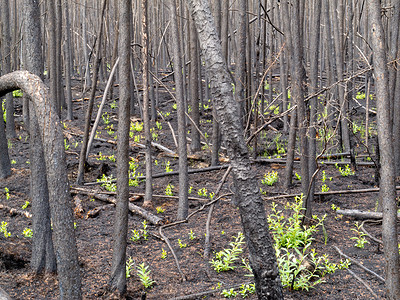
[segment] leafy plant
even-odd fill
[[[6,99],[3,99],[2,103],[3,117],[4,122],[6,123]]]
[[[173,190],[174,186],[171,184],[168,184],[166,188],[165,193],[167,196],[173,196],[172,188]]]
[[[130,278],[130,275],[135,263],[134,264],[134,260],[131,258],[133,257],[129,257],[127,261],[126,262],[126,278]]]
[[[6,186],[4,189],[6,196],[6,200],[9,200],[10,199],[10,195],[9,190]]]
[[[233,237],[235,240],[229,243],[230,248],[222,250],[216,253],[215,252],[215,257],[210,262],[215,271],[219,272],[224,271],[232,270],[236,267],[232,265],[237,259],[238,261],[239,255],[243,252],[242,245],[245,243],[243,234],[239,231],[238,235]]]
[[[243,298],[244,298],[250,295],[255,293],[255,284],[253,283],[249,284],[242,284],[240,287],[239,293],[241,294]]]
[[[106,190],[112,192],[116,192],[117,188],[116,182],[115,184],[113,181],[113,175],[107,176],[104,174],[103,174],[101,179],[97,179],[97,182],[102,182],[101,186],[104,187],[105,187]]]
[[[300,175],[296,172],[295,171],[295,176],[297,180],[301,181],[301,175]]]
[[[238,293],[232,288],[229,290],[224,289],[221,293],[221,296],[222,294],[225,298],[229,298],[236,297]]]
[[[166,166],[165,164],[165,169],[166,173],[172,172],[173,170],[170,166],[170,161],[167,161]]]
[[[289,287],[294,290],[308,290],[323,282],[325,274],[333,273],[337,270],[347,268],[349,264],[348,260],[339,262],[339,264],[331,263],[327,255],[318,256],[314,249],[308,250],[312,243],[308,243],[302,250],[294,247],[295,253],[293,253],[284,248],[280,249],[276,249],[278,263],[282,285],[285,287]]]
[[[110,117],[108,113],[106,112],[105,111],[102,115],[102,117],[104,124],[108,125],[110,122]]]
[[[155,281],[150,278],[150,275],[151,271],[147,268],[150,268],[143,263],[139,264],[141,265],[136,266],[137,271],[137,275],[139,276],[141,282],[145,288],[151,288]]]
[[[324,192],[322,193],[327,192],[330,190],[329,186],[328,186],[325,184],[324,183],[321,187],[321,192]]]
[[[143,226],[143,227],[142,233],[144,240],[148,240],[148,235],[147,226],[148,228],[147,224],[147,220],[143,220],[142,224]]]
[[[21,208],[24,210],[30,205],[30,202],[29,201],[25,201],[25,202],[24,206],[23,204]]]
[[[162,247],[162,250],[161,259],[165,259],[167,257],[167,253]]]
[[[166,210],[160,206],[155,208],[157,209],[156,210],[158,214],[161,213],[162,213]]]
[[[264,184],[270,186],[271,186],[278,181],[279,176],[277,171],[269,171],[268,173],[264,174],[264,176],[262,180],[262,184]]]
[[[20,90],[14,90],[12,93],[14,98],[19,98],[23,97],[23,92]]]
[[[1,222],[0,233],[3,233],[5,238],[7,238],[11,236],[11,235],[10,231],[9,233],[7,229],[8,223],[4,221]]]
[[[355,227],[357,228],[352,228],[351,231],[353,231],[358,235],[354,237],[350,237],[357,242],[353,245],[356,247],[360,248],[364,248],[366,243],[369,243],[369,241],[364,237],[368,235],[361,231],[361,224],[360,224],[357,222],[355,222]]]
[[[194,240],[196,237],[192,230],[190,230],[189,234],[189,238],[190,240]]]
[[[64,147],[66,152],[70,147],[70,146],[67,142],[65,138],[64,141]]]
[[[302,225],[302,217],[303,219],[302,211],[304,210],[303,205],[303,196],[295,197],[295,202],[287,202],[285,206],[285,210],[289,210],[293,214],[289,217],[281,211],[276,209],[278,204],[272,203],[272,211],[268,217],[269,228],[273,235],[277,248],[295,248],[304,247],[313,240],[312,234],[318,231],[318,227],[323,224],[326,214],[321,219],[314,215],[313,218],[317,223],[313,225],[305,226]]]
[[[30,228],[26,228],[22,231],[24,232],[22,233],[25,238],[31,238],[33,237],[33,233],[31,229]]]
[[[140,232],[138,230],[134,229],[135,230],[131,230],[132,234],[131,238],[129,239],[134,242],[135,242],[139,240],[140,240]]]
[[[178,239],[178,243],[181,249],[182,248],[186,248],[187,246],[187,244],[182,242],[181,239]]]
[[[202,188],[198,190],[198,195],[201,196],[207,197],[207,192],[208,192],[206,188]]]
[[[352,175],[356,174],[355,173],[350,167],[349,164],[345,165],[345,167],[343,168],[339,166],[338,166],[337,162],[335,165],[336,167],[339,171],[341,175],[341,176],[346,177]]]

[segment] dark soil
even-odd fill
[[[149,266],[154,284],[153,288],[145,290],[134,271],[128,281],[128,299],[144,299],[147,292],[147,299],[167,299],[212,290],[221,282],[222,289],[251,281],[251,277],[246,277],[247,272],[238,261],[236,270],[218,273],[213,270],[203,257],[206,224],[208,207],[185,223],[163,230],[173,247],[187,281],[182,281],[171,252],[160,237],[158,226],[148,225],[149,240],[129,241],[127,256],[132,258],[136,264],[144,263]],[[82,276],[82,290],[85,299],[115,299],[114,295],[107,292],[112,252],[112,236],[114,220],[114,207],[106,206],[97,217],[85,218],[86,213],[93,208],[108,204],[72,189],[73,196],[77,195],[82,201],[84,212],[81,217],[75,216],[76,232]],[[328,238],[326,242],[321,229],[312,246],[319,253],[328,255],[333,262],[340,262],[340,257],[332,246],[337,246],[345,253],[380,275],[384,277],[384,258],[381,247],[370,240],[364,249],[354,248],[353,231],[355,219],[337,216],[331,208],[332,204],[343,209],[350,208],[374,212],[378,193],[355,194],[340,194],[316,198],[313,204],[313,214],[320,216],[327,215],[324,224]],[[30,272],[31,240],[22,236],[24,228],[33,226],[30,219],[20,215],[11,215],[7,209],[0,211],[0,221],[8,222],[8,230],[12,235],[8,238],[0,235],[0,265],[1,287],[15,299],[57,299],[59,294],[56,274],[34,275]],[[29,200],[29,139],[22,126],[18,131],[18,139],[11,142],[10,155],[14,162],[11,177],[0,181],[0,200],[2,204],[21,210],[25,202]],[[325,277],[325,282],[308,291],[295,291],[285,288],[285,299],[373,299],[371,293],[345,269]],[[227,248],[230,241],[242,230],[238,211],[231,203],[231,196],[222,198],[215,207],[211,224],[211,253]],[[76,94],[74,115],[78,117],[72,121],[65,121],[68,164],[68,171],[71,183],[75,182],[81,137],[84,125],[82,102]],[[331,191],[370,188],[374,186],[374,168],[358,167],[354,176],[342,177],[334,165],[323,165],[321,169],[326,171],[327,176],[334,179],[326,182]],[[103,173],[115,175],[116,164],[108,159],[98,160],[100,154],[109,156],[115,154],[117,145],[95,140],[89,160],[90,167],[85,175],[85,182],[95,182]],[[205,200],[190,200],[190,212],[197,210],[210,199],[198,195],[198,190],[204,188],[214,193],[226,170],[190,174],[190,184],[193,188],[191,196]],[[279,173],[279,181],[272,187],[262,186],[269,196],[287,193],[291,194],[300,192],[300,182],[294,179],[293,188],[289,191],[283,191],[284,165],[254,163],[252,167],[261,179],[264,174],[273,169]],[[177,200],[165,197],[154,197],[154,208],[148,210],[156,215],[156,207],[162,207],[165,212],[157,214],[167,222],[172,222],[176,219]],[[385,285],[353,264],[350,269],[365,281],[380,298],[385,298]],[[164,195],[167,184],[173,184],[173,196],[178,194],[178,176],[166,176],[154,180],[154,195]],[[165,172],[165,165],[169,161],[173,170],[177,170],[178,159],[169,157],[159,150],[154,149],[154,160],[158,161],[153,173]],[[160,121],[163,129],[154,129],[158,136],[157,143],[174,150],[175,148],[168,125],[165,121]],[[189,160],[191,169],[209,166],[209,152],[204,150],[196,154],[198,158]],[[175,112],[166,92],[160,111],[172,113],[167,118],[175,129]],[[139,172],[144,172],[144,152],[140,147],[131,147],[130,156],[139,162]],[[143,218],[130,213],[129,222],[129,237],[134,229],[139,230],[143,228]],[[117,110],[105,105],[115,132],[117,128]],[[377,238],[381,238],[381,225],[366,225],[367,230]],[[101,120],[98,136],[104,139],[113,139],[107,132],[105,123]],[[231,193],[232,179],[229,175],[219,195]],[[223,299],[219,289],[212,293],[197,299]],[[17,122],[22,123],[21,100],[16,98]],[[293,198],[275,200],[281,210]],[[142,182],[138,187],[132,187],[132,193],[144,193],[144,186]],[[211,137],[211,125],[205,121],[201,126]],[[93,185],[83,187],[88,190],[105,191],[102,187]],[[316,191],[321,191],[321,171],[317,177]],[[209,120],[211,111],[207,110],[203,112],[203,120]],[[265,208],[269,211],[273,200],[265,200]],[[141,206],[143,200],[139,197],[134,204]],[[179,248],[178,239],[188,246]],[[162,249],[166,249],[167,257],[162,259]],[[295,172],[300,173],[299,164],[295,164]],[[194,240],[188,237],[191,230],[195,236]],[[9,200],[3,190],[9,188]],[[363,153],[363,149],[359,147],[356,152]],[[254,294],[247,299],[257,299]],[[247,257],[246,249],[242,256]]]

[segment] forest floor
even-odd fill
[[[217,273],[208,262],[218,251],[230,248],[229,244],[242,230],[238,211],[231,203],[232,196],[222,196],[215,206],[210,225],[211,247],[211,257],[206,261],[203,256],[208,207],[196,214],[185,223],[166,228],[162,231],[170,241],[186,279],[183,281],[171,252],[159,234],[159,226],[147,224],[148,240],[143,237],[143,218],[135,214],[130,214],[128,236],[132,237],[134,229],[142,235],[138,241],[129,240],[127,254],[136,266],[143,263],[151,270],[151,277],[155,282],[151,288],[145,289],[141,283],[134,267],[128,280],[128,299],[162,299],[174,299],[181,296],[211,291],[189,299],[224,299],[222,291],[238,285],[252,281],[240,259],[247,259],[246,245],[234,265],[236,269]],[[77,241],[82,278],[82,291],[85,299],[115,299],[106,289],[110,274],[112,251],[112,238],[115,209],[92,194],[108,192],[98,185],[86,185],[81,187],[90,194],[71,188],[72,196],[80,199],[84,211],[75,216]],[[315,197],[313,204],[313,213],[321,218],[326,215],[323,223],[325,231],[319,226],[311,246],[320,255],[327,255],[332,263],[339,263],[341,258],[333,246],[338,247],[341,251],[380,275],[384,277],[384,256],[381,247],[367,237],[368,242],[361,248],[355,247],[355,219],[339,216],[332,207],[375,211],[378,193],[344,193]],[[23,236],[24,229],[32,227],[31,219],[19,214],[12,214],[6,209],[0,209],[0,221],[6,222],[10,237],[0,236],[0,286],[15,299],[58,299],[59,289],[56,275],[33,276],[30,271],[31,239]],[[0,204],[20,210],[29,199],[29,138],[23,127],[17,127],[17,140],[10,141],[9,150],[12,161],[12,176],[0,182]],[[322,283],[309,290],[293,290],[290,286],[285,288],[285,299],[374,299],[369,290],[345,269],[325,276]],[[252,167],[260,181],[263,190],[266,210],[270,214],[273,201],[288,217],[291,212],[284,209],[287,203],[294,203],[294,197],[270,199],[275,196],[300,192],[301,184],[294,175],[292,189],[286,192],[283,187],[284,164],[253,162]],[[320,191],[324,183],[333,191],[371,188],[375,186],[373,167],[359,165],[354,175],[342,176],[338,168],[326,160],[316,178],[316,191]],[[79,99],[78,90],[75,90],[75,120],[64,122],[64,127],[69,177],[73,188],[78,166],[79,147],[84,127],[84,114],[86,108]],[[168,184],[173,196],[178,196],[178,176],[172,175],[154,179],[154,193],[153,208],[147,210],[168,223],[175,222],[177,210],[177,199],[165,196]],[[107,141],[95,140],[89,159],[89,167],[85,175],[85,183],[94,182],[104,174],[116,176],[116,164],[111,156],[116,154],[116,145]],[[210,193],[215,192],[227,169],[189,174],[191,190],[190,199],[190,214],[210,201]],[[98,138],[114,141],[117,127],[117,102],[108,101],[98,132]],[[154,161],[153,173],[162,173],[169,169],[178,170],[178,159],[167,155],[158,149],[153,148]],[[159,126],[154,125],[153,133],[157,143],[175,151],[175,147],[167,121],[160,120]],[[362,278],[379,298],[385,298],[384,284],[352,263],[349,269]],[[260,137],[262,151],[271,150],[264,156],[276,157],[277,144],[284,143],[284,139],[278,140],[276,131]],[[210,152],[206,149],[189,159],[189,166],[194,169],[208,167],[210,162]],[[175,112],[172,103],[165,92],[160,110],[176,129]],[[137,166],[136,173],[144,173],[144,150],[132,145],[130,155]],[[201,129],[211,135],[211,110],[206,107],[202,112]],[[270,171],[277,171],[280,179],[272,186],[262,185],[263,175]],[[144,185],[141,181],[138,186],[131,188],[133,203],[141,207],[143,199],[133,194],[144,193]],[[365,228],[375,237],[381,238],[381,224],[366,224]],[[233,186],[231,174],[226,179],[219,195],[231,194]],[[22,122],[21,99],[16,99],[17,124]],[[86,218],[86,213],[97,207],[102,207],[98,215]],[[356,154],[364,154],[364,149],[356,143]],[[300,166],[295,162],[294,171],[300,175]],[[133,130],[133,135],[141,137],[143,132]],[[106,198],[116,198],[112,193],[105,193]],[[228,163],[222,150],[222,164]],[[257,299],[253,293],[247,299]],[[323,170],[327,179],[323,182]],[[24,210],[30,212],[30,205]],[[239,293],[237,299],[243,298]]]

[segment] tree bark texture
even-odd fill
[[[254,276],[257,294],[259,299],[283,299],[283,296],[272,239],[267,229],[268,225],[262,200],[260,196],[258,183],[250,167],[250,162],[247,147],[244,140],[242,126],[238,115],[239,109],[238,104],[234,99],[231,78],[222,55],[222,50],[207,0],[187,0],[188,6],[195,21],[200,43],[206,63],[206,67],[210,80],[212,93],[225,143],[231,163],[236,187],[237,204],[241,216],[241,220],[249,251],[250,262]]]
[[[173,49],[173,61],[175,69],[175,76],[176,96],[178,120],[178,143],[179,165],[179,197],[177,217],[178,220],[183,220],[187,217],[189,208],[188,205],[188,174],[187,153],[186,130],[185,102],[184,93],[184,84],[181,70],[183,66],[181,58],[181,54],[182,52],[180,48],[181,43],[178,29],[177,10],[175,0],[170,0],[171,14],[171,29],[172,41],[175,46]],[[196,60],[192,60],[192,65],[196,65],[195,61]],[[195,131],[197,129],[191,129]]]
[[[385,40],[381,17],[381,5],[379,0],[370,0],[368,3],[370,22],[369,20],[372,46],[374,55],[373,59],[377,101],[377,117],[378,137],[380,156],[380,162],[381,166],[380,171],[380,191],[379,195],[383,210],[383,224],[382,235],[386,265],[385,265],[387,297],[392,300],[400,299],[400,283],[399,260],[397,229],[397,224],[396,220],[397,214],[396,191],[395,186],[395,174],[393,157],[394,157],[391,131],[389,126],[390,120],[390,110],[389,87],[388,80],[389,76],[387,62]]]
[[[112,259],[111,280],[110,285],[112,289],[117,289],[122,296],[126,291],[126,251],[128,235],[128,225],[129,183],[129,140],[130,118],[130,103],[131,99],[130,92],[130,78],[131,74],[130,69],[130,38],[131,34],[130,25],[132,3],[128,0],[119,0],[119,41],[118,50],[120,59],[119,70],[119,108],[117,156],[117,197],[114,230],[113,256]]]
[[[152,193],[153,189],[152,184],[153,184],[152,177],[152,157],[151,144],[152,136],[150,132],[150,128],[149,103],[149,89],[148,85],[149,81],[148,79],[149,75],[148,50],[148,23],[147,16],[148,0],[141,0],[142,8],[142,43],[143,47],[142,51],[143,71],[143,117],[145,137],[145,153],[146,175],[146,181],[144,201],[144,206],[152,206]],[[175,69],[176,73],[178,71]]]
[[[2,45],[4,58],[3,73],[6,74],[11,72],[11,52],[10,43],[11,39],[10,28],[10,9],[9,0],[3,0],[1,6],[1,14],[3,27],[2,37],[3,35],[2,41]],[[16,136],[15,130],[14,115],[13,97],[11,93],[6,96],[6,134],[7,138],[15,138]]]
[[[43,145],[40,134],[38,122],[35,111],[35,107],[33,103],[29,102],[30,119],[29,123],[30,141],[30,168],[31,172],[30,181],[30,193],[32,201],[33,225],[33,232],[32,255],[30,264],[33,271],[38,273],[44,270],[48,272],[55,272],[57,267],[53,244],[51,228],[49,196],[48,185],[46,174],[46,169]],[[24,28],[25,56],[26,66],[27,70],[40,77],[43,76],[43,61],[41,48],[40,9],[38,0],[24,0],[24,11],[25,21]]]
[[[81,299],[81,281],[75,235],[73,223],[73,216],[67,174],[65,171],[67,169],[66,162],[61,124],[54,105],[50,99],[48,89],[39,77],[26,71],[17,71],[0,77],[0,97],[6,93],[18,89],[20,89],[29,96],[34,105],[39,125],[40,135],[43,142],[46,164],[47,178],[49,190],[50,207],[53,224],[53,233],[54,243],[57,261],[57,268],[59,276],[60,299]]]

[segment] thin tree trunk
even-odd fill
[[[152,159],[151,142],[152,136],[150,132],[150,128],[149,103],[149,97],[148,78],[149,74],[148,63],[148,23],[147,16],[148,0],[141,0],[142,10],[142,43],[143,47],[142,51],[143,71],[143,119],[144,123],[145,143],[146,148],[145,151],[146,177],[146,186],[145,191],[144,202],[143,206],[148,207],[152,206],[152,190],[153,192],[152,183]],[[174,64],[175,74],[179,72]]]
[[[379,144],[381,169],[380,170],[380,187],[379,198],[382,203],[383,211],[382,237],[383,239],[385,259],[386,286],[388,298],[392,300],[400,299],[400,283],[399,260],[397,225],[396,219],[397,215],[397,208],[395,184],[395,175],[393,157],[393,148],[392,137],[389,124],[390,120],[390,106],[387,61],[384,35],[381,17],[381,6],[379,0],[369,0],[368,4],[370,20],[370,29],[374,59],[374,71],[376,83],[378,140]]]
[[[175,81],[177,105],[178,123],[178,143],[179,165],[179,199],[177,217],[178,220],[185,220],[188,214],[188,176],[187,155],[186,132],[185,100],[183,88],[182,67],[181,54],[178,25],[176,4],[175,0],[170,0],[171,14],[171,28],[172,42],[175,47],[173,47],[173,61],[175,69]],[[198,63],[193,60],[191,64],[194,65]]]
[[[72,102],[71,81],[72,60],[71,57],[71,33],[69,11],[69,7],[68,0],[65,0],[64,3],[65,9],[64,7],[65,13],[65,43],[64,47],[65,59],[65,72],[66,92],[67,114],[67,120],[72,120],[73,118]]]
[[[119,10],[119,28],[120,36],[118,46],[118,50],[120,59],[119,70],[119,108],[117,156],[117,198],[114,229],[114,235],[113,252],[111,273],[110,286],[112,290],[117,289],[122,296],[126,291],[126,254],[128,225],[129,183],[129,139],[130,117],[130,72],[130,39],[131,33],[130,20],[132,15],[131,10],[132,4],[130,0],[118,0]]]
[[[3,28],[3,37],[2,42],[4,61],[3,70],[3,74],[11,73],[11,52],[10,43],[11,39],[10,28],[10,11],[9,0],[3,0],[1,7],[1,13]],[[6,96],[6,135],[8,139],[15,138],[16,136],[14,118],[14,108],[13,97],[11,93]]]
[[[97,36],[96,49],[96,54],[97,54],[93,70],[93,77],[90,97],[85,117],[85,126],[84,133],[80,155],[79,160],[78,172],[77,177],[77,184],[82,185],[84,180],[84,169],[86,162],[86,154],[88,142],[91,120],[92,110],[93,112],[94,101],[97,85],[97,81],[99,68],[101,57],[100,53],[101,47],[101,43],[103,32],[104,16],[107,0],[103,0],[101,17],[99,27],[99,32]]]

